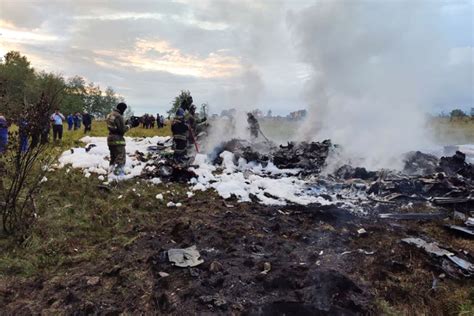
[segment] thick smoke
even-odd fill
[[[250,66],[248,66],[239,77],[235,78],[230,86],[221,87],[218,98],[221,102],[215,109],[211,106],[210,113],[215,112],[219,109],[236,109],[234,116],[215,120],[210,125],[209,134],[206,140],[204,149],[208,152],[212,152],[216,147],[224,141],[235,138],[244,139],[250,139],[247,120],[247,113],[257,108],[258,102],[265,88],[259,72]]]
[[[355,160],[369,168],[388,167],[399,167],[399,155],[410,150],[427,148],[431,141],[426,125],[426,113],[439,102],[450,99],[452,92],[448,88],[467,84],[458,80],[468,77],[472,67],[472,61],[463,69],[450,67],[450,51],[442,37],[442,5],[429,1],[325,1],[288,16],[288,21],[303,60],[312,66],[313,72],[307,91],[309,107],[309,117],[300,131],[301,139],[318,140],[329,138],[344,147],[344,159]]]

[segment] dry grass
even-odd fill
[[[435,138],[439,143],[444,144],[466,144],[474,142],[474,119],[469,118],[452,120],[448,118],[435,118],[430,122],[429,126],[432,131]]]

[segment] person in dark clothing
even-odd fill
[[[87,112],[84,112],[82,116],[82,118],[84,126],[84,133],[88,133],[86,132],[91,131],[92,120],[92,116]]]
[[[79,112],[76,112],[74,115],[74,119],[73,117],[74,123],[74,130],[80,129],[81,127],[81,122],[82,118]]]
[[[53,125],[53,139],[55,142],[57,138],[60,142],[62,140],[63,128],[63,122],[65,119],[64,115],[59,112],[59,109],[56,109],[55,113],[51,115],[50,120],[52,121]]]
[[[156,116],[156,122],[158,130],[160,128],[162,128],[161,123],[160,116],[158,112]]]
[[[28,123],[26,119],[22,118],[21,118],[18,123],[19,129],[19,136],[20,146],[19,148],[20,152],[25,153],[28,149],[28,130],[27,132],[28,127]]]
[[[72,113],[67,116],[68,129],[69,131],[72,130],[72,129],[74,125],[74,117]]]
[[[152,130],[155,126],[155,117],[152,115],[151,114],[149,118],[150,122],[150,127]]]
[[[176,161],[181,162],[185,159],[187,154],[188,138],[189,128],[186,122],[185,116],[186,112],[189,108],[188,100],[182,100],[181,104],[176,113],[171,128],[172,133],[173,137],[173,141],[174,157]]]
[[[247,121],[249,125],[250,132],[251,138],[258,138],[259,131],[260,129],[258,120],[255,117],[252,113],[248,113],[247,115],[248,115]]]
[[[47,115],[43,115],[40,117],[35,119],[37,126],[33,127],[31,133],[31,148],[35,148],[41,141],[41,144],[45,144],[49,142],[49,135],[51,122],[51,118]]]
[[[8,123],[5,117],[0,113],[0,154],[5,152],[7,150],[8,142]]]
[[[126,158],[125,141],[124,135],[130,128],[138,126],[139,122],[133,123],[135,122],[129,123],[124,121],[123,115],[127,107],[126,103],[120,102],[106,118],[107,126],[109,131],[109,135],[107,141],[110,153],[110,167],[112,168],[114,175],[119,176],[124,176],[124,167],[126,162]]]

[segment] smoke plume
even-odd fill
[[[300,131],[300,138],[308,140],[319,140],[328,138],[342,146],[345,158],[349,160],[362,159],[359,163],[369,168],[390,167],[399,167],[399,155],[410,150],[424,148],[432,142],[426,126],[426,113],[439,102],[449,99],[451,91],[444,87],[454,87],[467,84],[461,81],[472,67],[472,63],[463,70],[450,64],[450,53],[442,34],[442,5],[429,1],[324,1],[299,12],[288,14],[288,22],[293,34],[296,45],[304,62],[312,66],[312,76],[307,87],[309,109],[308,118]]]

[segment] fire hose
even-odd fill
[[[259,129],[258,129],[260,133],[265,139],[266,141],[270,143],[270,141],[263,133],[260,128],[259,126]]]
[[[196,152],[199,153],[199,148],[194,134],[190,126],[188,124],[188,129],[190,133],[192,139],[195,146]]]

